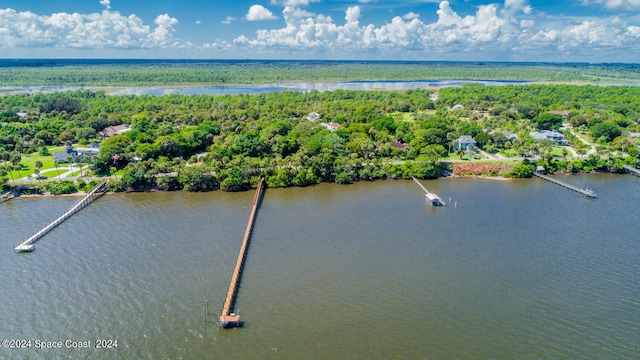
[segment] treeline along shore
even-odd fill
[[[528,84],[503,86],[472,85],[431,90],[385,91],[278,92],[256,95],[215,95],[111,96],[102,91],[83,91],[25,94],[0,97],[0,178],[4,193],[16,186],[59,194],[87,189],[101,177],[112,176],[109,186],[111,191],[179,190],[196,191],[216,190],[238,191],[254,187],[263,176],[269,187],[305,186],[326,182],[345,184],[357,181],[390,178],[435,178],[447,175],[486,175],[510,177],[530,177],[537,165],[553,172],[623,171],[623,165],[636,166],[639,156],[640,87],[629,86],[555,85]]]

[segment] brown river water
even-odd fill
[[[16,199],[0,204],[0,340],[0,359],[96,358],[101,359],[523,359],[632,359],[640,355],[640,250],[639,221],[640,179],[627,175],[562,176],[567,182],[596,191],[600,198],[589,199],[540,179],[497,181],[478,179],[443,179],[422,183],[449,204],[438,209],[426,205],[424,193],[412,182],[392,180],[348,185],[324,184],[307,188],[267,189],[256,221],[237,303],[245,328],[221,330],[213,314],[204,322],[204,301],[209,300],[209,313],[220,313],[251,207],[253,192],[222,193],[161,192],[105,195],[39,240],[32,254],[15,254],[12,248],[65,211],[78,198],[54,197]]]

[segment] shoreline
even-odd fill
[[[477,175],[449,175],[447,176],[442,176],[435,179],[420,179],[423,180],[438,180],[475,179],[506,182],[520,180],[532,179],[534,177],[528,178],[509,178],[501,176]],[[18,199],[22,198],[27,199],[45,197],[45,198],[54,197],[78,197],[85,196],[87,192],[79,192],[68,194],[55,195],[48,192],[40,194],[25,194],[12,198],[14,199]],[[151,189],[150,190],[140,191],[122,191],[118,192],[110,191],[104,193],[104,195],[109,195],[135,193],[171,192],[186,191],[185,189],[166,191],[167,190]],[[577,173],[559,172],[552,175],[576,175],[599,174],[616,174],[612,172],[581,172]],[[394,178],[388,177],[389,178],[376,180],[374,181],[404,180],[411,181],[411,179]],[[244,190],[238,192],[242,192],[255,190],[252,188]],[[325,184],[339,184],[335,183],[321,183],[315,185]],[[218,189],[210,191],[224,191],[219,189]],[[363,180],[361,182],[369,182]]]

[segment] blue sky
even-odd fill
[[[0,58],[88,58],[287,59],[425,60],[522,61],[640,62],[640,0],[579,0],[557,1],[511,0],[494,1],[486,0],[245,0],[226,1],[180,0],[0,0]]]

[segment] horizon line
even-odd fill
[[[570,64],[593,65],[640,65],[640,63],[628,62],[604,62],[582,61],[524,61],[502,60],[418,60],[378,59],[370,59],[366,60],[362,59],[277,59],[237,58],[232,59],[218,58],[115,58],[60,58],[56,57],[52,58],[40,57],[27,58],[29,57],[20,58],[0,57],[0,61],[156,61],[179,62],[196,62],[200,61],[207,62],[263,62],[267,61],[274,62],[352,62],[375,63],[385,62],[392,63],[441,63],[498,64]]]

